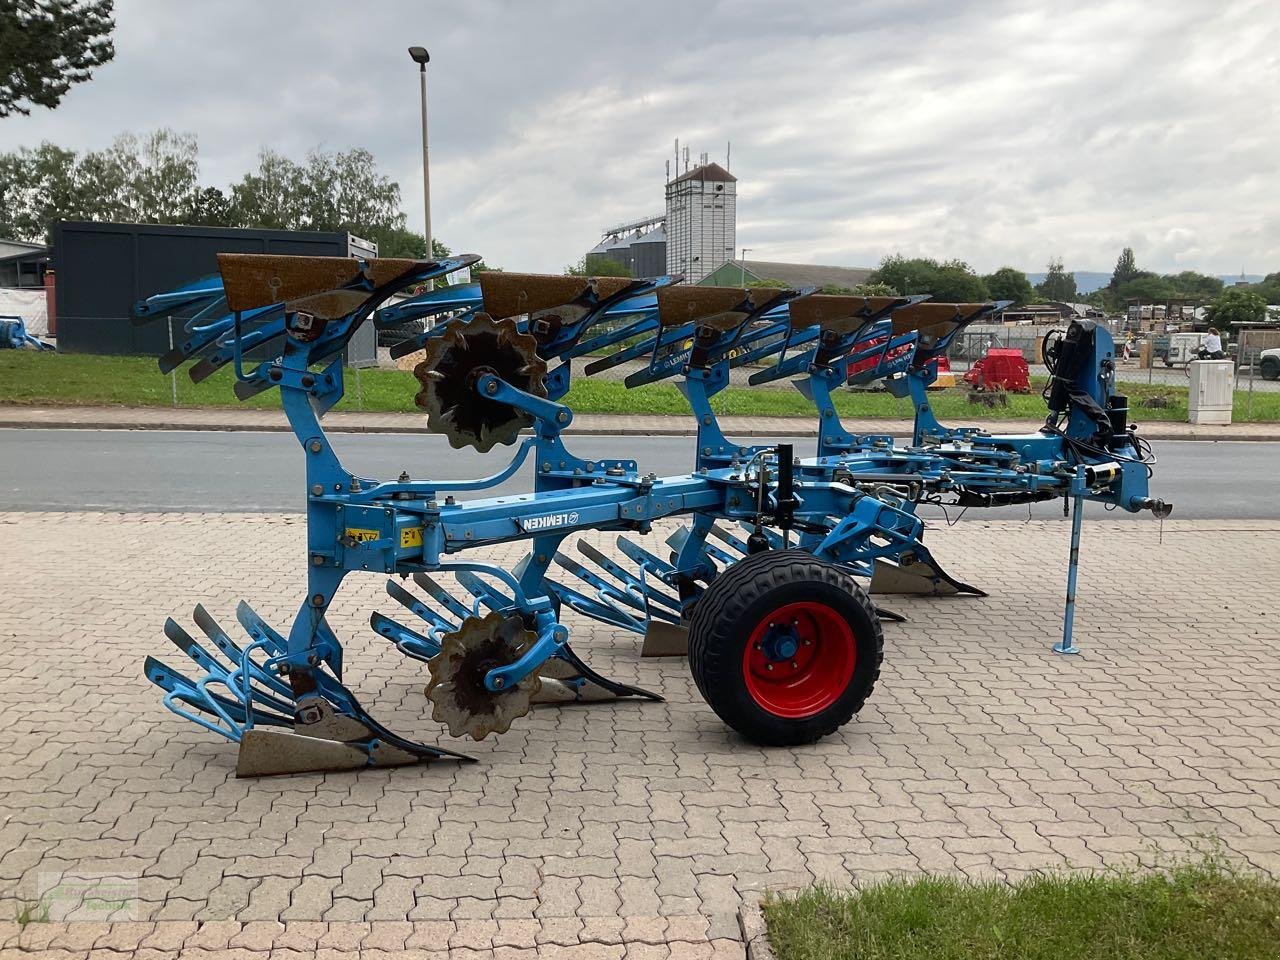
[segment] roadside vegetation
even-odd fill
[[[0,404],[109,405],[162,407],[174,405],[174,381],[159,372],[154,359],[143,357],[111,357],[4,350],[0,354]],[[576,414],[688,415],[688,404],[673,385],[655,384],[628,389],[623,383],[595,378],[577,379],[567,401]],[[413,412],[418,383],[411,373],[397,370],[365,370],[347,375],[346,395],[336,409],[376,412]],[[1041,419],[1046,411],[1039,394],[1044,378],[1033,378],[1032,394],[1008,394],[1006,407],[971,403],[963,387],[931,393],[932,406],[941,420]],[[716,410],[724,415],[813,417],[813,406],[795,390],[730,387],[715,398]],[[1186,421],[1188,392],[1184,386],[1123,384],[1121,388],[1130,398],[1132,419],[1138,422],[1161,420]],[[912,405],[883,391],[839,391],[835,404],[842,418],[909,419]],[[176,376],[177,407],[241,407],[232,392],[232,370],[225,368],[201,384],[193,384],[183,369]],[[1236,392],[1235,420],[1261,422],[1280,421],[1280,392],[1255,392],[1250,418],[1246,392]],[[246,401],[250,408],[275,409],[280,401],[273,390]],[[1149,402],[1163,402],[1164,406],[1148,407]]]
[[[1041,873],[1015,884],[975,883],[944,877],[893,880],[850,892],[823,887],[764,901],[770,943],[780,960],[1197,960],[1275,960],[1280,942],[1280,884],[1235,870],[1217,855],[1159,872]]]

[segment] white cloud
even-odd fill
[[[199,5],[123,0],[118,5],[117,60],[53,111],[0,122],[0,150],[49,139],[79,149],[103,146],[119,131],[169,126],[199,134],[205,179],[225,185],[249,167],[263,144],[299,158],[310,146],[367,146],[401,183],[411,225],[420,224],[421,184],[416,69],[403,49],[414,41],[430,47],[433,221],[439,237],[510,269],[557,270],[595,243],[600,226],[661,209],[663,169],[674,136],[718,158],[732,139],[734,172],[740,177],[739,242],[759,257],[862,265],[893,251],[966,259],[983,271],[1008,263],[1036,271],[1053,255],[1077,269],[1108,269],[1127,242],[1148,269],[1269,272],[1280,268],[1280,230],[1274,176],[1280,140],[1272,103],[1280,86],[1280,11],[1270,0],[1076,3],[1025,2],[715,3],[443,3],[231,2]]]

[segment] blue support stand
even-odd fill
[[[1083,494],[1087,488],[1085,476],[1085,467],[1081,465],[1076,467],[1076,474],[1071,483],[1072,505],[1072,520],[1067,589],[1062,639],[1051,648],[1056,653],[1067,655],[1078,654],[1081,650],[1073,643],[1073,628],[1082,527],[1083,505]]]

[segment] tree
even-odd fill
[[[1005,266],[988,275],[984,279],[991,298],[997,300],[1011,300],[1016,305],[1028,303],[1035,297],[1035,292],[1025,273],[1015,268]]]
[[[1280,271],[1266,275],[1262,281],[1257,285],[1253,289],[1264,297],[1268,304],[1280,304]],[[4,169],[0,168],[0,176]],[[0,180],[2,184],[2,175]]]
[[[896,290],[884,283],[873,283],[867,282],[848,287],[844,287],[832,284],[826,284],[820,288],[819,293],[827,295],[844,295],[866,297],[886,296],[895,297],[899,295]]]
[[[957,259],[941,262],[926,258],[907,258],[895,254],[885,258],[869,278],[869,283],[884,285],[899,295],[928,294],[940,302],[973,302],[985,300],[990,295],[985,282],[973,272],[966,262]]]
[[[1219,329],[1224,330],[1234,323],[1257,323],[1265,320],[1267,313],[1267,301],[1262,295],[1254,290],[1242,287],[1234,287],[1226,290],[1208,306],[1206,312],[1209,322]]]
[[[114,26],[112,0],[0,0],[0,118],[14,113],[28,115],[33,106],[56,108],[71,86],[89,80],[94,68],[113,60],[115,50],[110,36]]]
[[[181,222],[185,224],[199,226],[226,226],[230,224],[231,211],[230,202],[226,195],[217,187],[207,187],[197,191],[191,198],[186,212]]]
[[[88,152],[82,156],[49,143],[0,156],[0,225],[7,236],[38,242],[50,239],[53,225],[58,219],[167,223],[187,223],[199,192],[196,137],[163,129],[139,138],[131,134],[120,134],[106,150]]]
[[[580,276],[609,276],[630,277],[631,273],[626,266],[615,260],[602,254],[587,254],[575,264],[567,266],[564,271],[565,275]]]
[[[1118,259],[1110,281],[1108,285],[1110,289],[1116,290],[1125,283],[1136,278],[1140,272],[1137,267],[1135,254],[1131,247],[1124,247]]]
[[[883,283],[864,282],[856,285],[848,292],[854,295],[866,297],[895,297],[899,296],[898,291],[887,284]]]
[[[246,174],[239,182],[232,185],[230,195],[231,216],[233,225],[271,229],[298,229],[302,227],[302,187],[304,172],[302,167],[268,148],[260,150],[257,172]]]
[[[920,258],[905,258],[897,253],[884,258],[868,279],[868,282],[887,285],[901,295],[921,294],[932,293],[938,279],[939,265],[935,260]]]
[[[966,262],[959,260],[951,260],[941,264],[931,292],[935,300],[942,302],[971,303],[986,301],[990,296],[988,288],[984,280],[975,274]]]
[[[1036,292],[1046,299],[1061,302],[1074,302],[1077,295],[1076,281],[1073,273],[1066,273],[1063,262],[1060,258],[1051,260],[1047,267],[1047,274],[1044,280],[1035,287]]]
[[[1201,297],[1208,299],[1218,296],[1223,290],[1224,284],[1219,277],[1208,275],[1189,270],[1185,270],[1175,275],[1169,275],[1164,278],[1176,289],[1181,296],[1190,298]]]
[[[1181,294],[1169,279],[1147,272],[1139,272],[1138,276],[1122,284],[1115,292],[1119,303],[1134,299],[1150,303],[1180,298]]]

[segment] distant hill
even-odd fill
[[[1104,287],[1110,282],[1111,272],[1083,271],[1074,271],[1078,293],[1087,294]],[[1047,275],[1043,272],[1025,274],[1033,285],[1042,283]],[[1240,280],[1240,275],[1219,275],[1225,285],[1230,286]],[[1250,283],[1257,283],[1264,279],[1262,275],[1247,275],[1243,278]]]

